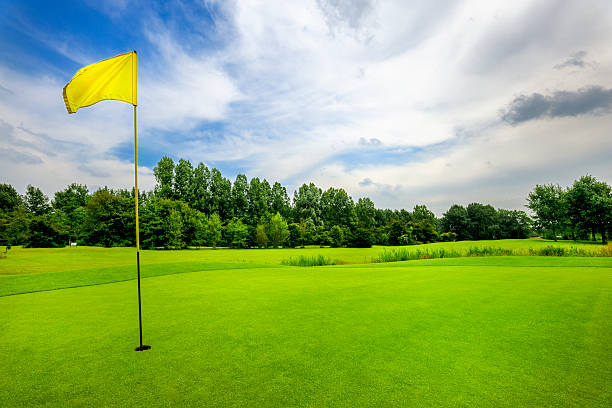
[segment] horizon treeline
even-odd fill
[[[235,248],[264,247],[293,247],[311,245],[342,247],[369,247],[373,245],[408,245],[441,241],[525,238],[532,234],[534,226],[539,232],[555,238],[560,231],[558,224],[548,224],[535,207],[531,207],[537,215],[535,224],[524,211],[499,209],[487,204],[472,203],[467,206],[454,205],[439,219],[424,205],[417,205],[411,211],[376,208],[372,200],[366,196],[355,201],[343,188],[330,188],[324,191],[312,183],[301,185],[290,198],[284,185],[255,177],[250,180],[243,174],[238,174],[233,182],[223,176],[219,170],[200,163],[195,167],[187,160],[181,159],[175,162],[165,155],[154,169],[156,185],[153,191],[139,192],[141,247],[146,248],[182,249],[187,247],[224,246]],[[134,190],[103,188],[91,193],[85,185],[74,183],[55,193],[51,201],[39,188],[29,185],[22,197],[10,184],[0,184],[0,243],[33,247],[62,247],[73,241],[81,245],[116,246],[135,246]],[[609,223],[577,222],[564,222],[564,232],[573,238],[583,238],[587,227],[589,233],[600,232],[604,241]]]

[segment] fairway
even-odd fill
[[[610,406],[612,402],[612,258],[502,257],[439,259],[378,264],[354,264],[303,268],[278,265],[283,258],[306,251],[358,261],[382,249],[354,250],[345,249],[143,252],[143,274],[148,268],[158,271],[142,281],[145,343],[153,348],[140,354],[133,351],[138,342],[138,318],[135,280],[104,283],[107,277],[133,273],[133,249],[82,248],[55,250],[19,250],[0,262],[1,283],[10,282],[13,291],[26,292],[49,276],[42,291],[0,297],[0,406],[399,406]],[[80,287],[52,290],[80,273]]]

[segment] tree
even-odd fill
[[[450,232],[456,234],[456,238],[459,240],[467,240],[472,239],[469,229],[469,219],[467,211],[462,205],[453,204],[446,213],[443,214],[441,222],[441,227],[444,232]]]
[[[311,222],[314,226],[321,225],[321,202],[322,190],[314,185],[312,182],[309,185],[303,184],[299,189],[294,192],[294,197],[293,199],[295,211],[295,217],[296,221]]]
[[[566,194],[567,198],[567,212],[573,224],[579,227],[591,230],[593,240],[595,240],[595,232],[600,231],[603,244],[607,243],[607,237],[606,233],[612,222],[612,189],[607,183],[601,182],[589,175],[582,177],[574,182],[571,188],[569,188]]]
[[[280,183],[276,182],[272,185],[271,194],[271,202],[270,209],[272,213],[278,213],[286,219],[290,217],[291,209],[290,200],[285,187],[283,187]]]
[[[59,211],[52,213],[48,213],[35,216],[29,225],[29,241],[27,245],[28,247],[37,248],[58,248],[66,246],[68,242],[68,233],[63,212]]]
[[[527,215],[524,211],[499,209],[497,211],[498,224],[500,229],[500,239],[520,239],[527,238],[529,234],[531,222]]]
[[[335,225],[342,226],[351,226],[354,222],[355,216],[353,199],[348,195],[344,189],[329,188],[329,189],[322,193],[320,201],[322,218],[325,224],[328,228]]]
[[[342,247],[344,246],[346,241],[345,236],[345,232],[343,228],[338,225],[335,225],[330,229],[329,234],[330,242],[332,247],[336,247],[337,248]]]
[[[155,190],[156,195],[162,198],[174,198],[173,179],[174,181],[174,161],[170,158],[166,156],[161,158],[157,165],[154,169],[154,175],[156,179],[157,183]]]
[[[38,216],[42,215],[47,214],[51,211],[51,206],[48,198],[39,188],[28,185],[26,189],[26,193],[24,199],[26,207],[34,216]]]
[[[63,190],[55,193],[53,203],[53,208],[62,210],[67,214],[69,214],[80,207],[85,207],[90,197],[88,189],[86,185],[81,185],[76,183],[72,183]]]
[[[357,227],[354,232],[350,235],[348,245],[355,248],[367,248],[371,247],[374,241],[374,237],[371,230],[367,228],[361,227]]]
[[[267,247],[268,245],[269,240],[267,235],[265,231],[266,227],[262,224],[258,224],[256,228],[256,239],[255,239],[257,246],[261,248],[263,247]]]
[[[366,197],[364,198],[359,198],[355,206],[355,212],[357,219],[358,224],[363,228],[370,229],[374,227],[376,222],[375,218],[376,214],[376,209],[374,204],[371,199]]]
[[[431,222],[434,226],[436,218],[433,212],[428,209],[425,205],[416,205],[413,210],[413,212],[411,216],[411,220],[415,222],[422,221],[426,220]]]
[[[401,245],[406,243],[400,241],[400,237],[409,233],[411,237],[411,231],[412,230],[408,231],[407,227],[408,226],[401,221],[397,219],[392,219],[390,223],[387,226],[389,236],[388,245]]]
[[[24,205],[20,205],[10,212],[6,212],[0,211],[0,245],[6,245],[10,244],[15,245],[26,244],[29,239],[29,228],[31,220],[31,214],[28,213]]]
[[[243,223],[239,218],[233,218],[226,226],[227,239],[230,247],[235,248],[248,248],[248,226]]]
[[[540,228],[551,229],[554,241],[557,241],[557,234],[562,226],[567,213],[567,202],[565,193],[559,185],[536,185],[533,191],[528,194],[528,203],[527,207],[531,209],[535,214],[536,220]]]
[[[66,187],[66,189],[55,193],[53,202],[52,204],[54,209],[63,211],[66,215],[69,228],[69,234],[71,239],[78,240],[84,232],[83,229],[83,224],[86,218],[86,206],[90,198],[87,186],[73,183]]]
[[[233,216],[242,219],[246,219],[249,209],[248,193],[249,187],[247,179],[244,174],[238,174],[234,182],[231,192],[231,206],[233,210]]]
[[[267,231],[267,235],[272,246],[275,248],[282,245],[286,242],[289,237],[289,232],[287,223],[285,219],[277,212],[274,216],[271,217],[268,226]]]
[[[174,169],[174,179],[173,188],[174,198],[193,205],[194,197],[193,175],[194,171],[192,164],[187,160],[181,158],[176,165]]]
[[[23,205],[23,202],[20,196],[17,192],[11,185],[7,184],[0,184],[0,212],[4,212],[6,213],[11,212],[18,208],[21,205]]]
[[[470,203],[466,209],[469,221],[468,227],[472,239],[479,240],[494,239],[498,238],[497,234],[498,228],[496,222],[496,210],[490,205],[485,205],[478,203]]]
[[[211,198],[210,213],[217,213],[221,220],[231,218],[231,181],[228,179],[223,177],[219,169],[213,168],[211,172],[210,187]]]
[[[192,181],[192,193],[193,195],[191,204],[193,208],[204,213],[210,213],[211,197],[209,188],[210,184],[210,172],[207,166],[200,162],[196,168],[194,169]]]
[[[221,219],[217,213],[214,213],[209,216],[207,221],[208,237],[209,242],[211,243],[214,249],[216,249],[218,243],[221,239],[222,235],[222,229],[223,227]]]
[[[103,245],[108,247],[115,246],[130,246],[134,244],[135,240],[135,217],[133,203],[131,199],[122,197],[114,194],[109,189],[103,189],[95,192],[87,204],[85,226],[87,243],[95,245]]]

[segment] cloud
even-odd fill
[[[91,36],[78,40],[60,32],[36,32],[28,39],[64,56],[75,42],[76,60],[91,63],[110,50],[137,45],[139,52],[139,157],[150,167],[164,154],[220,167],[230,179],[238,172],[282,182],[289,190],[311,180],[322,187],[343,187],[355,197],[369,195],[379,207],[406,208],[423,203],[445,212],[452,199],[484,202],[521,208],[531,183],[570,182],[588,169],[592,174],[612,174],[612,165],[601,159],[602,151],[611,151],[603,135],[608,133],[612,69],[610,1],[594,0],[587,6],[555,0],[496,2],[474,0],[454,1],[364,1],[328,0],[308,1],[258,0],[186,2],[148,5],[120,0],[96,8],[111,16],[106,23],[114,29],[130,20],[130,37],[109,35],[105,45],[90,50]],[[58,92],[74,72],[74,64],[33,74],[2,61],[0,65],[0,96],[0,118],[11,127],[11,148],[44,160],[38,165],[0,163],[0,173],[17,185],[44,184],[49,190],[72,181],[129,188],[133,183],[131,128],[131,106],[107,101],[68,117]],[[149,188],[155,183],[149,169],[142,167],[142,187]],[[597,56],[598,64],[588,69],[572,69],[588,63],[586,52]],[[515,126],[508,126],[499,120],[502,105],[504,119]],[[571,146],[588,135],[585,146]],[[37,52],[23,45],[23,55]],[[536,89],[565,91],[525,93]]]
[[[595,115],[600,115],[609,113],[612,108],[612,89],[606,89],[600,86],[591,86],[586,88],[582,88],[576,91],[559,91],[555,92],[550,96],[546,96],[538,93],[534,93],[530,95],[521,95],[514,99],[506,109],[502,116],[503,120],[513,125],[531,120],[543,118],[553,118],[584,115],[588,114]]]
[[[370,186],[371,185],[375,183],[369,178],[365,178],[359,182],[359,186],[364,187]]]
[[[14,149],[10,148],[0,148],[0,158],[5,161],[13,163],[37,164],[42,163],[42,160],[38,157],[29,153],[18,151]]]
[[[568,67],[574,67],[583,68],[588,64],[584,61],[584,57],[586,57],[587,53],[586,51],[578,51],[571,54],[565,61],[554,66],[555,69],[562,69]]]
[[[83,164],[82,164],[77,167],[80,171],[97,178],[107,178],[111,177],[111,173],[108,170],[108,168],[98,166],[94,166]]]
[[[375,138],[371,138],[368,140],[365,139],[367,138],[361,137],[359,140],[359,145],[369,147],[377,147],[382,145],[382,143],[379,139]]]

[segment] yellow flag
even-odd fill
[[[68,113],[74,113],[80,108],[90,106],[102,100],[120,100],[137,106],[137,53],[133,51],[86,66],[80,69],[71,80],[63,89],[63,97]]]

